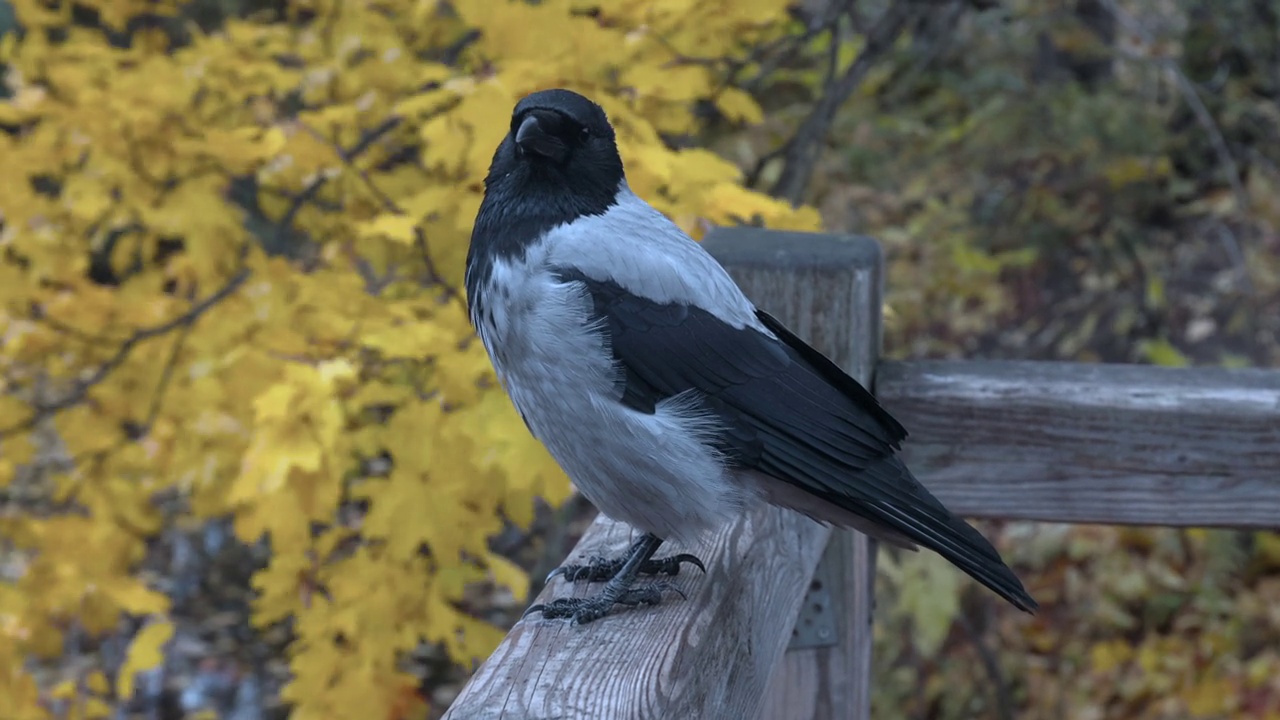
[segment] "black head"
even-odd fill
[[[582,95],[563,89],[553,89],[534,93],[521,100],[513,110],[508,134],[496,151],[486,181],[486,195],[502,202],[524,203],[539,199],[544,209],[574,210],[574,216],[603,213],[611,203],[624,176],[623,166],[616,146],[614,132],[602,108]]]
[[[532,93],[515,105],[508,133],[495,152],[485,183],[485,194],[473,230],[467,270],[469,295],[475,290],[474,284],[486,276],[493,257],[522,256],[526,247],[548,230],[581,217],[605,214],[616,202],[618,192],[625,175],[612,128],[602,107],[581,95],[561,88]]]
[[[625,175],[612,128],[601,106],[570,90],[554,89],[532,93],[517,103],[512,114],[509,131],[495,152],[485,183],[485,194],[472,235],[471,262],[478,253],[493,255],[522,254],[525,246],[552,228],[585,216],[601,215],[614,205]]]
[[[613,129],[601,107],[582,95],[563,89],[553,89],[534,93],[521,100],[513,111],[510,130],[517,156],[525,161],[551,167],[568,168],[572,165],[594,165],[602,169],[611,164],[621,170],[621,162],[618,158]]]

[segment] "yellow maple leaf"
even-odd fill
[[[114,602],[121,610],[136,615],[144,615],[164,612],[169,609],[169,599],[165,594],[153,590],[147,587],[140,581],[127,577],[107,579],[101,587],[102,592]]]
[[[522,602],[526,599],[529,588],[529,581],[528,574],[520,567],[500,555],[489,553],[485,560],[486,564],[496,583],[511,589],[517,601]]]
[[[110,686],[103,672],[99,670],[94,670],[88,674],[86,681],[86,685],[91,691],[100,695],[104,695],[109,692]]]
[[[392,213],[385,213],[380,215],[372,221],[360,224],[357,229],[361,237],[384,237],[403,244],[412,244],[416,238],[415,231],[418,223],[412,216]]]
[[[747,93],[736,88],[729,87],[724,89],[716,96],[715,105],[730,121],[754,124],[762,122],[764,118],[763,112],[758,103]]]
[[[122,698],[132,698],[135,687],[135,677],[137,673],[156,668],[163,660],[163,649],[174,634],[174,625],[169,620],[159,620],[147,624],[131,641],[117,679],[117,695]]]

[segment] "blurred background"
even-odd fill
[[[458,285],[484,173],[517,99],[542,87],[571,87],[600,101],[615,123],[632,186],[696,237],[721,224],[864,233],[884,244],[888,265],[885,354],[893,358],[992,358],[1240,367],[1280,365],[1280,11],[1272,0],[454,0],[0,0],[0,705],[2,718],[437,718],[514,621],[546,571],[566,555],[594,514],[530,437],[500,391],[468,324]],[[1034,618],[1017,613],[930,555],[881,555],[872,714],[908,718],[1280,718],[1280,533],[983,522],[1043,607]]]

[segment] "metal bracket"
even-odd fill
[[[834,535],[826,547],[813,575],[796,619],[788,649],[801,649],[831,647],[838,644],[841,600],[839,594],[843,587],[843,553],[840,549],[840,544]]]

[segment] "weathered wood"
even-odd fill
[[[643,720],[661,718],[740,720],[759,716],[762,697],[787,645],[792,624],[831,531],[795,512],[763,507],[695,547],[666,544],[659,555],[690,551],[707,561],[707,576],[685,571],[676,580],[689,599],[674,598],[659,608],[620,613],[582,628],[534,617],[518,622],[494,654],[477,671],[445,717],[454,720],[526,720],[534,718]],[[875,349],[859,346],[861,337],[879,337],[879,251],[871,240],[733,229],[716,231],[706,245],[742,282],[749,296],[841,364],[865,376],[874,365]],[[854,680],[853,663],[865,674],[868,665],[859,657],[869,652],[870,575],[872,548],[865,545],[849,548],[867,560],[847,573],[862,578],[848,585],[849,632],[861,644],[813,652],[808,661],[825,688]],[[570,557],[621,553],[635,535],[630,528],[601,517],[591,527]],[[599,584],[572,586],[555,580],[537,601],[568,594],[585,595],[599,591]],[[864,700],[851,697],[848,707],[862,707]],[[848,713],[823,717],[866,717]]]
[[[870,717],[872,630],[876,542],[859,533],[838,529],[832,535],[826,550],[832,565],[840,570],[833,583],[832,594],[840,623],[838,645],[825,648],[788,649],[770,681],[763,708],[757,717],[761,720],[816,720],[837,719],[864,720]]]
[[[912,434],[905,444],[907,462],[917,476],[951,509],[966,516],[1074,522],[1181,526],[1280,527],[1280,371],[1033,362],[938,362],[885,362],[877,371],[877,395]]]
[[[764,687],[786,644],[789,624],[830,531],[778,508],[762,509],[696,547],[665,545],[660,553],[694,552],[706,561],[708,574],[683,573],[675,580],[689,599],[674,597],[658,608],[622,612],[583,627],[533,616],[517,623],[495,652],[480,667],[445,716],[446,720],[651,720],[666,718],[727,720],[753,717]],[[571,556],[614,555],[624,552],[636,534],[627,526],[601,517],[592,525]],[[600,586],[552,582],[537,601],[568,595],[582,596],[599,591]]]
[[[881,333],[882,260],[878,244],[867,238],[844,236],[811,237],[758,230],[735,232],[721,242],[732,247],[721,252],[718,238],[707,238],[708,247],[724,260],[738,282],[760,308],[774,315],[863,383],[869,383],[879,353]],[[827,592],[805,602],[829,602],[837,623],[831,644],[821,647],[789,648],[773,674],[758,717],[764,720],[864,720],[870,713],[870,668],[875,542],[860,533],[839,529],[831,536],[822,565],[836,570],[825,578]],[[825,579],[815,575],[814,584]]]

